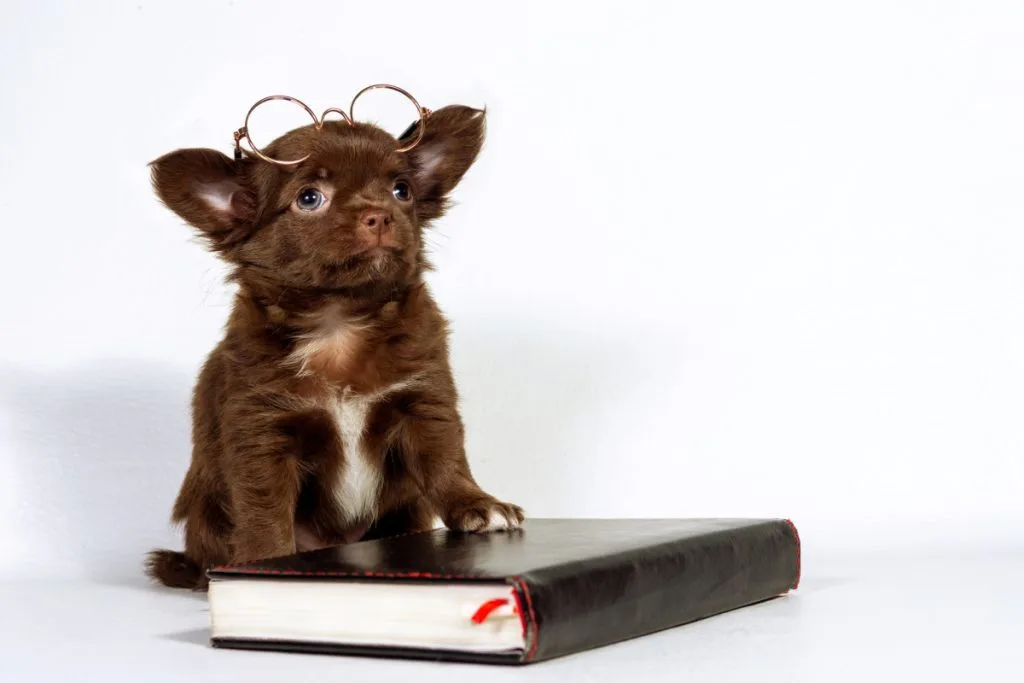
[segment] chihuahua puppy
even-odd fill
[[[521,508],[484,492],[471,475],[448,352],[446,320],[425,285],[424,229],[446,212],[449,195],[477,158],[485,136],[485,113],[457,104],[434,111],[426,120],[418,145],[400,153],[400,141],[374,125],[336,121],[292,130],[263,150],[273,159],[308,159],[287,167],[245,155],[236,160],[210,149],[180,149],[151,163],[153,188],[162,203],[196,229],[210,249],[226,262],[237,291],[224,335],[202,367],[193,395],[192,458],[172,511],[172,521],[184,525],[184,552],[153,550],[147,557],[147,574],[166,586],[206,590],[206,569],[382,536],[434,528],[438,520],[453,530],[481,532],[518,528],[525,517]]]

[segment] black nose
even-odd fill
[[[391,217],[390,213],[380,210],[368,210],[363,213],[360,218],[360,224],[372,232],[378,234],[382,234],[388,232],[391,228]]]

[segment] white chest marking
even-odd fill
[[[374,406],[389,394],[411,385],[416,379],[412,378],[369,393],[355,393],[347,388],[315,403],[330,413],[341,441],[344,455],[336,480],[333,484],[333,497],[344,522],[354,524],[372,522],[375,516],[382,485],[382,453],[367,453],[365,438],[368,417]],[[346,318],[336,309],[327,309],[319,313],[318,325],[309,333],[300,338],[288,361],[300,376],[315,375],[320,368],[342,368],[353,362],[362,342],[365,329],[360,323]]]
[[[409,387],[410,381],[403,381],[384,388],[371,394],[355,394],[346,389],[341,395],[331,400],[327,406],[332,416],[342,443],[344,459],[333,489],[333,494],[338,508],[346,522],[370,521],[374,518],[382,484],[382,455],[368,453],[364,441],[367,419],[372,408],[388,394]]]
[[[333,490],[336,503],[346,521],[352,522],[361,521],[373,517],[381,483],[379,466],[369,463],[369,454],[365,452],[363,440],[367,417],[375,398],[371,395],[356,395],[347,392],[331,402],[330,409],[342,443],[344,459]]]

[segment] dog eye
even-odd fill
[[[298,208],[304,211],[313,211],[321,207],[325,200],[323,193],[315,188],[305,188],[299,194],[296,200],[296,204]]]
[[[408,201],[411,197],[411,189],[407,182],[401,181],[397,181],[394,186],[393,191],[394,197],[400,201]]]

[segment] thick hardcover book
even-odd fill
[[[218,647],[413,658],[468,662],[522,664],[546,660],[636,638],[777,597],[797,587],[800,577],[800,546],[796,528],[786,519],[667,519],[661,520],[529,519],[520,531],[474,534],[438,529],[210,570],[211,643]]]

